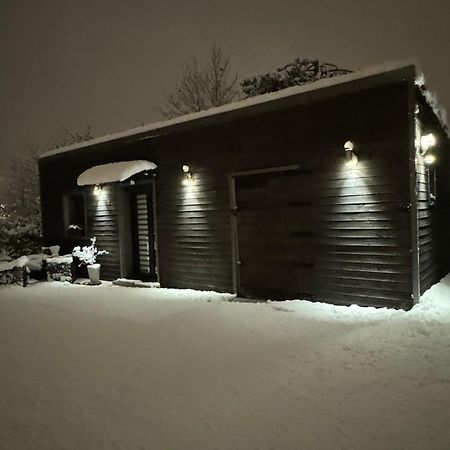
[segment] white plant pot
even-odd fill
[[[100,271],[101,265],[98,263],[90,265],[87,266],[87,267],[89,278],[91,284],[100,284]]]

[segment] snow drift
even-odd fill
[[[37,284],[29,288],[5,287],[0,289],[0,332],[2,369],[0,373],[0,448],[10,450],[23,449],[227,449],[239,450],[292,449],[449,449],[450,435],[450,280],[449,276],[424,295],[421,303],[409,311],[337,306],[303,301],[257,304],[229,302],[230,296],[208,292],[115,287],[107,283],[98,288],[58,283]]]

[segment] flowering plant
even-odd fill
[[[96,243],[96,237],[94,237],[90,239],[91,241],[91,246],[83,246],[83,249],[79,246],[74,247],[72,254],[75,257],[79,258],[80,262],[80,265],[84,264],[89,265],[96,264],[96,257],[104,254],[108,254],[109,252],[105,250],[98,250]]]

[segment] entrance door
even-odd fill
[[[280,299],[299,298],[314,298],[314,254],[313,250],[314,226],[312,215],[312,193],[305,179],[305,174],[297,170],[268,171],[261,173],[252,173],[233,176],[235,203],[234,207],[235,275],[237,293],[243,297]]]
[[[133,267],[134,277],[146,281],[152,281],[156,280],[156,262],[155,239],[154,214],[153,189],[153,182],[146,185],[137,186],[132,189],[130,196],[131,206],[133,238]]]

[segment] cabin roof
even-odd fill
[[[251,114],[256,108],[259,112],[260,108],[275,109],[283,103],[308,93],[318,92],[328,88],[341,86],[348,91],[357,90],[356,84],[363,83],[363,88],[379,85],[405,76],[406,70],[412,69],[416,75],[416,79],[423,79],[416,61],[412,60],[397,62],[390,62],[360,70],[347,74],[319,80],[305,85],[291,87],[279,91],[253,97],[216,107],[167,120],[160,121],[95,138],[90,140],[46,151],[39,158],[43,159],[77,150],[88,149],[113,141],[133,142],[145,139],[174,131],[182,127],[205,122],[227,120],[239,112]],[[445,127],[442,115],[434,107],[433,109],[441,124]]]

